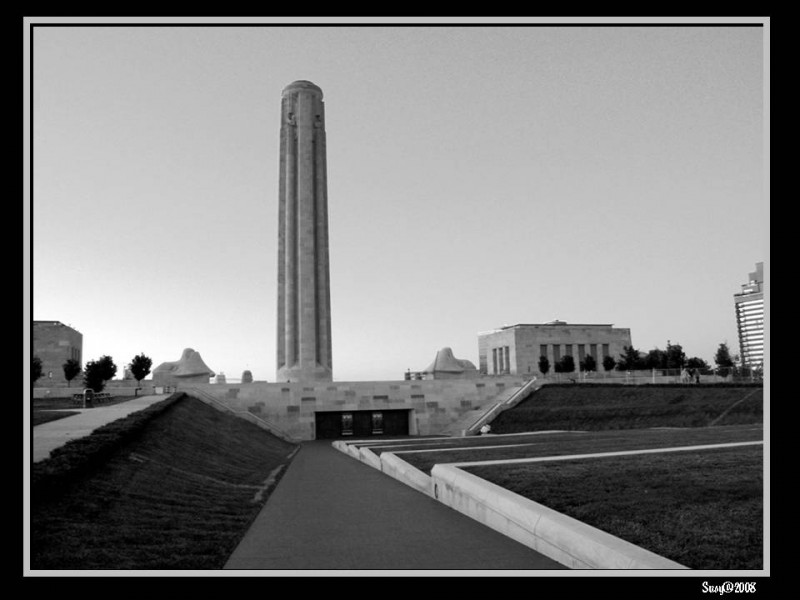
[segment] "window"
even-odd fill
[[[609,344],[602,344],[602,348],[603,356],[604,358],[609,356],[610,354],[610,348]],[[596,348],[595,351],[596,353]]]
[[[498,371],[498,361],[497,350],[496,348],[492,350],[493,360],[493,369],[492,373],[497,375]]]
[[[382,412],[372,412],[372,434],[383,434],[383,417]]]
[[[352,413],[343,413],[341,416],[341,430],[342,435],[353,435],[353,417]]]
[[[508,346],[507,345],[504,349],[505,359],[505,372],[510,372],[510,350]]]

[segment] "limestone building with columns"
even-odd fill
[[[616,328],[609,324],[572,324],[557,320],[541,324],[520,324],[504,326],[497,329],[480,333],[478,337],[479,353],[479,369],[482,374],[493,375],[505,374],[535,376],[541,375],[538,365],[541,356],[547,356],[551,368],[566,355],[572,356],[576,369],[587,354],[595,359],[597,369],[601,370],[604,357],[611,356],[617,359],[625,346],[632,346],[629,328]]]

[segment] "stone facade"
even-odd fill
[[[482,373],[491,375],[504,373],[531,376],[541,376],[538,365],[540,356],[545,355],[549,359],[551,373],[555,364],[565,355],[573,356],[576,371],[581,360],[588,354],[595,358],[597,371],[601,371],[603,358],[610,355],[616,359],[623,353],[623,346],[632,346],[630,328],[615,328],[609,324],[569,324],[562,321],[554,321],[546,324],[518,324],[479,334],[479,362]]]
[[[505,376],[474,379],[457,379],[410,381],[272,383],[232,384],[222,385],[214,384],[179,386],[179,390],[191,394],[193,388],[239,412],[249,412],[265,420],[294,438],[304,440],[315,439],[316,412],[341,412],[371,410],[408,410],[409,435],[429,435],[442,434],[468,412],[480,407],[490,408],[492,400],[514,388],[522,386],[525,380],[519,377]]]
[[[33,321],[33,355],[38,357],[42,362],[42,378],[36,382],[36,386],[48,386],[62,383],[66,384],[62,365],[69,359],[75,359],[82,367],[82,334],[76,330],[58,321]],[[78,385],[82,376],[79,374],[72,383]]]
[[[277,341],[277,381],[332,381],[332,371],[327,193],[325,118],[322,89],[308,81],[296,81],[284,89],[282,95],[280,146],[278,289]]]

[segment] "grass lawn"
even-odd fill
[[[34,412],[41,410],[66,409],[77,408],[71,398],[35,398],[32,402],[32,408]],[[132,400],[135,396],[112,396],[111,398],[103,402],[101,406],[107,406]],[[75,393],[79,393],[81,390],[76,389]]]
[[[31,569],[220,569],[264,504],[295,447],[244,420],[216,410],[191,397],[184,397],[157,415],[130,440],[120,446],[88,472],[66,477],[68,483],[46,493],[32,492],[31,515]],[[52,458],[32,466],[45,472]]]
[[[358,448],[365,447],[370,449],[377,455],[386,452],[460,447],[469,446],[477,447],[490,445],[527,443],[533,441],[545,434],[520,434],[499,437],[495,436],[474,436],[443,438],[427,440],[423,439],[416,440],[411,439],[389,444],[382,444],[378,442],[356,443],[350,444]]]
[[[730,569],[743,570],[763,568],[763,453],[761,445],[750,447],[523,464],[464,467],[467,471],[519,494],[693,569]]]
[[[518,405],[502,413],[491,423],[492,433],[501,434],[555,429],[581,430],[637,429],[651,427],[701,427],[713,424],[724,425],[759,423],[763,421],[763,387],[756,386],[697,385],[693,386],[663,385],[630,386],[577,384],[544,386]]]
[[[31,426],[35,426],[52,421],[68,417],[79,413],[75,411],[67,411],[76,407],[71,398],[37,398],[32,400]],[[107,406],[131,400],[134,396],[114,396],[108,400],[104,401],[102,406]],[[75,393],[80,393],[79,389],[75,387]]]
[[[33,410],[31,425],[34,426],[72,416],[80,413],[76,411],[59,410],[55,411],[49,410]]]
[[[763,430],[760,426],[736,426],[705,428],[627,430],[614,431],[558,433],[529,436],[524,444],[501,448],[485,448],[464,444],[467,449],[400,453],[399,457],[428,475],[434,464],[528,458],[574,454],[583,454],[654,448],[660,448],[763,440]],[[501,443],[504,438],[488,436],[480,438],[461,438],[467,442],[473,439],[487,441],[494,439]],[[518,440],[517,436],[512,436],[513,440]]]

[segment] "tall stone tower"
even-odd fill
[[[332,373],[327,192],[326,149],[323,91],[310,81],[291,82],[282,92],[280,150],[278,287],[277,381],[332,381]]]

